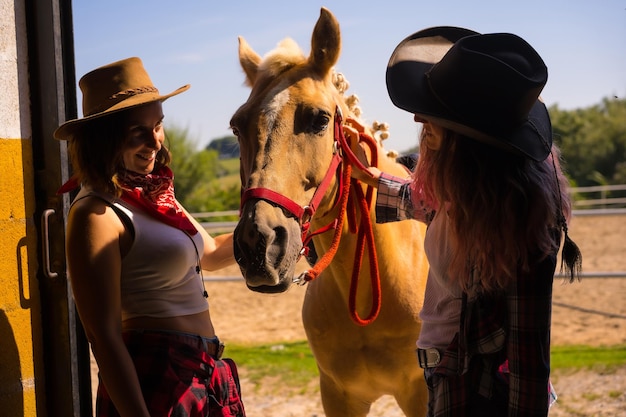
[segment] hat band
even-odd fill
[[[141,87],[130,89],[125,90],[117,93],[109,97],[109,100],[116,99],[120,97],[127,96],[133,96],[138,94],[147,93],[158,93],[158,89],[156,87],[152,86],[144,86],[146,87]]]
[[[109,109],[114,105],[131,97],[142,94],[150,93],[154,93],[158,94],[159,92],[157,88],[153,86],[144,86],[135,88],[123,90],[112,95],[107,98],[102,106],[97,107],[84,116],[90,116],[99,113],[101,113]]]

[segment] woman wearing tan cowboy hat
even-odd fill
[[[565,236],[563,258],[573,280],[580,268],[581,254],[567,235],[567,219],[571,213],[566,179],[560,167],[558,150],[553,144],[549,114],[539,95],[547,80],[547,68],[537,52],[524,40],[510,33],[482,34],[456,27],[435,27],[420,31],[404,39],[394,50],[387,68],[387,88],[394,105],[411,113],[422,126],[419,161],[411,179],[394,178],[372,166],[352,175],[377,188],[377,222],[414,218],[428,224],[424,245],[430,266],[423,308],[420,314],[423,324],[417,344],[417,359],[424,370],[429,392],[428,416],[546,416],[554,393],[549,383],[551,302],[553,278],[561,239]],[[353,121],[345,132],[355,144],[363,130]],[[355,147],[364,163],[368,161],[362,148]]]
[[[68,141],[68,150],[74,170],[73,182],[82,186],[70,208],[67,227],[68,272],[77,308],[98,365],[100,382],[97,397],[96,416],[244,416],[236,367],[231,359],[221,359],[223,346],[215,335],[201,271],[218,269],[234,262],[231,235],[224,235],[214,239],[193,219],[175,198],[172,172],[168,166],[170,155],[164,144],[162,101],[188,90],[188,85],[162,96],[152,83],[139,58],[129,58],[98,68],[83,76],[79,83],[83,96],[83,118],[69,121],[54,131],[55,138]],[[62,192],[71,189],[71,185],[63,187]]]

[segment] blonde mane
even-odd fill
[[[346,95],[345,92],[349,89],[350,85],[348,81],[342,73],[337,72],[333,69],[332,78],[333,76],[333,84],[343,98],[351,113],[365,125],[365,124],[361,116],[362,111],[359,105],[358,107],[359,99],[356,94]],[[389,127],[388,123],[383,122],[373,121],[369,127],[374,138],[382,148],[382,142],[389,137]],[[389,157],[395,158],[398,156],[398,152],[394,150],[385,151]]]
[[[263,73],[270,77],[276,77],[292,67],[306,63],[307,59],[298,44],[292,38],[286,38],[280,42],[275,49],[267,53],[263,58],[259,67],[259,73]]]

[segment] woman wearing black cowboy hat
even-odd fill
[[[188,85],[162,96],[152,83],[139,58],[128,58],[96,69],[83,76],[79,82],[83,95],[83,118],[67,121],[54,132],[55,138],[68,141],[68,150],[75,176],[60,191],[65,192],[80,184],[81,189],[71,205],[67,226],[67,252],[68,272],[77,309],[99,368],[99,383],[95,416],[99,417],[216,416],[246,416],[241,400],[236,366],[232,360],[221,358],[223,346],[215,334],[201,271],[218,269],[233,263],[232,234],[212,238],[175,198],[169,151],[164,144],[162,101],[188,90]]]
[[[387,70],[387,89],[395,106],[414,114],[415,121],[422,124],[420,151],[417,167],[411,179],[396,178],[380,172],[376,167],[352,171],[355,177],[378,188],[377,221],[382,222],[412,218],[428,223],[424,246],[430,265],[423,308],[420,315],[423,323],[417,346],[417,355],[429,388],[428,416],[546,416],[555,394],[549,382],[552,285],[561,239],[564,234],[563,259],[573,281],[580,269],[581,254],[567,235],[567,220],[571,211],[567,181],[560,167],[558,149],[553,145],[550,117],[539,96],[547,80],[547,68],[537,52],[523,39],[508,33],[482,34],[458,27],[433,27],[416,33],[403,40],[393,52]],[[344,131],[355,144],[363,129],[352,119]],[[355,147],[364,163],[368,160],[360,147]]]

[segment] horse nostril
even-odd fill
[[[243,265],[247,264],[247,259],[250,252],[248,247],[244,244],[242,239],[239,239],[236,230],[234,236],[234,253],[235,259],[238,264],[243,266]]]
[[[288,236],[287,230],[283,227],[277,227],[273,229],[274,234],[273,239],[269,248],[266,248],[268,256],[268,259],[273,259],[273,268],[278,268],[282,262],[285,256],[284,248],[287,246]]]
[[[259,240],[259,234],[254,227],[246,226],[246,223],[240,223],[235,229],[233,234],[234,238],[234,252],[237,263],[242,266],[249,265],[254,254]]]

